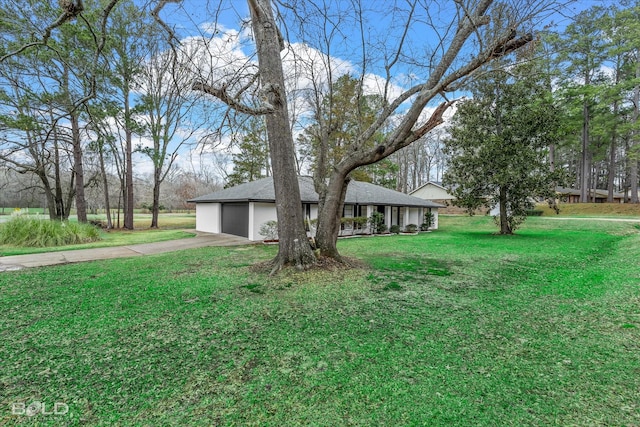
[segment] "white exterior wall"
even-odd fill
[[[410,193],[409,194],[415,197],[418,197],[427,200],[452,200],[455,198],[448,193],[445,189],[437,185],[429,183],[421,187]]]
[[[249,202],[249,240],[256,241],[264,240],[265,236],[262,236],[259,232],[260,228],[265,222],[273,220],[273,221],[277,221],[277,215],[276,208],[274,203],[267,203]],[[310,219],[317,219],[318,211],[318,204],[310,204]]]
[[[212,233],[221,233],[221,203],[198,203],[196,206],[196,230],[198,231]]]
[[[402,224],[405,226],[409,224],[414,224],[419,227],[422,223],[423,219],[420,214],[421,214],[422,208],[416,208],[410,207],[412,208],[407,208],[407,210],[405,214],[405,224]]]
[[[274,203],[267,203],[249,202],[249,216],[248,239],[254,241],[261,241],[265,237],[259,234],[259,230],[262,224],[271,220],[277,221],[276,207]],[[204,232],[215,233],[221,233],[221,203],[198,203],[196,206],[196,230]],[[414,224],[418,225],[422,224],[423,214],[427,208],[398,207],[404,210],[404,219],[402,227],[408,224]],[[433,219],[432,229],[438,229],[438,208],[431,208]],[[374,211],[375,213],[375,206],[371,205],[363,206],[363,213],[368,219]],[[391,219],[391,206],[385,206],[385,221],[389,228]],[[318,204],[311,204],[311,219],[316,219],[318,214]]]
[[[388,231],[391,226],[392,216],[392,207],[390,206],[386,206],[384,207],[385,223]],[[374,208],[375,210],[375,205]]]
[[[274,203],[265,203],[251,202],[249,209],[249,240],[257,241],[264,240],[265,236],[259,234],[260,227],[266,222],[272,220],[277,221],[277,217],[276,208]]]
[[[254,219],[255,207],[255,203],[253,202],[249,202],[248,205],[248,234],[247,238],[250,240],[253,240],[254,234],[255,223]]]
[[[367,205],[366,208],[366,218],[370,218],[372,214],[372,213],[376,211],[376,209],[374,205]],[[367,223],[366,228],[367,232],[371,232],[371,228],[369,224],[370,223]]]

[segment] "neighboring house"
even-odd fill
[[[444,207],[440,209],[440,213],[447,214],[465,214],[466,210],[463,208],[455,206],[453,204],[455,197],[448,192],[441,182],[429,181],[428,182],[409,193],[409,195],[444,205]],[[486,209],[480,209],[475,213],[482,214],[486,213]]]
[[[622,194],[623,196],[623,203],[625,199],[626,196],[626,199],[629,203],[632,195],[632,192],[630,188],[629,188]],[[640,190],[638,190],[638,197],[640,200]]]
[[[196,230],[214,233],[225,233],[242,236],[254,241],[262,240],[266,237],[259,234],[260,226],[270,220],[277,220],[275,204],[275,195],[272,176],[222,190],[214,193],[188,200],[196,204]],[[384,212],[387,228],[394,224],[403,227],[409,224],[422,225],[425,212],[431,212],[433,216],[432,230],[438,228],[438,210],[442,205],[368,183],[351,180],[347,189],[343,213],[343,217],[370,217],[373,212]],[[305,218],[310,223],[317,218],[318,206],[318,196],[315,191],[311,177],[298,177],[303,211]],[[354,233],[350,225],[340,234],[349,235]]]
[[[446,188],[442,186],[441,182],[428,181],[428,182],[414,190],[409,193],[410,195],[442,204],[450,204],[455,198],[453,195],[449,194]]]
[[[556,187],[556,193],[560,201],[566,203],[580,203],[580,190],[570,188]],[[593,190],[589,190],[589,202],[593,202],[595,197],[595,203],[606,203],[608,198],[608,190],[602,189],[597,189]],[[613,197],[613,203],[624,203],[624,194],[622,193],[614,192]]]

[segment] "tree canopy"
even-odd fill
[[[466,208],[470,214],[481,208],[489,209],[497,207],[499,212],[496,216],[501,234],[511,234],[525,219],[526,213],[540,197],[553,197],[555,177],[550,171],[548,160],[548,147],[556,138],[559,121],[557,111],[550,93],[534,67],[530,63],[506,69],[493,66],[474,82],[472,88],[473,98],[460,102],[449,129],[450,136],[445,142],[445,152],[450,156],[449,167],[445,174],[445,183],[456,198],[454,204]]]

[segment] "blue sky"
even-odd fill
[[[347,7],[353,2],[345,0],[322,0],[314,3],[326,3],[330,5],[328,12],[333,23],[341,20],[339,30],[334,32],[329,46],[317,41],[322,38],[312,31],[321,25],[317,9],[311,7],[312,0],[296,3],[305,6],[307,10],[298,9],[306,22],[302,27],[288,18],[285,37],[290,43],[303,42],[320,51],[350,62],[359,70],[384,76],[384,62],[393,56],[393,50],[403,35],[403,26],[391,9],[394,4],[403,5],[407,2],[388,0],[363,0],[367,19],[362,24],[369,47],[365,64],[361,60],[359,21],[348,17],[349,13],[338,13],[338,9]],[[177,4],[167,3],[160,15],[170,24],[174,25],[179,36],[214,38],[229,30],[247,31],[249,14],[246,0],[183,0]],[[425,57],[438,52],[438,37],[451,37],[451,31],[447,32],[446,25],[455,11],[454,0],[430,1],[428,12],[423,11],[418,13],[419,20],[415,21],[406,35],[405,44],[411,51],[411,55],[400,59],[391,72],[397,83],[410,84],[413,76],[421,80],[428,76],[428,70],[421,67]],[[570,17],[583,10],[594,5],[607,6],[618,3],[613,0],[589,0],[585,1],[560,1],[566,5],[560,8],[559,13],[544,15],[544,23],[555,23],[554,27],[560,29],[572,21]],[[424,23],[431,18],[440,28],[439,34]],[[252,45],[237,46],[246,54],[252,54]],[[287,9],[279,6],[280,10],[289,17],[293,15]],[[215,22],[220,33],[216,34],[210,33]]]

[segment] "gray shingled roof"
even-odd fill
[[[379,186],[369,183],[352,180],[347,189],[345,203],[365,205],[382,205],[437,208],[445,206],[436,203]],[[229,202],[275,202],[275,194],[272,177],[267,177],[259,180],[235,186],[189,200],[189,202],[200,203]],[[314,189],[312,177],[298,177],[302,203],[318,203],[318,196]]]

